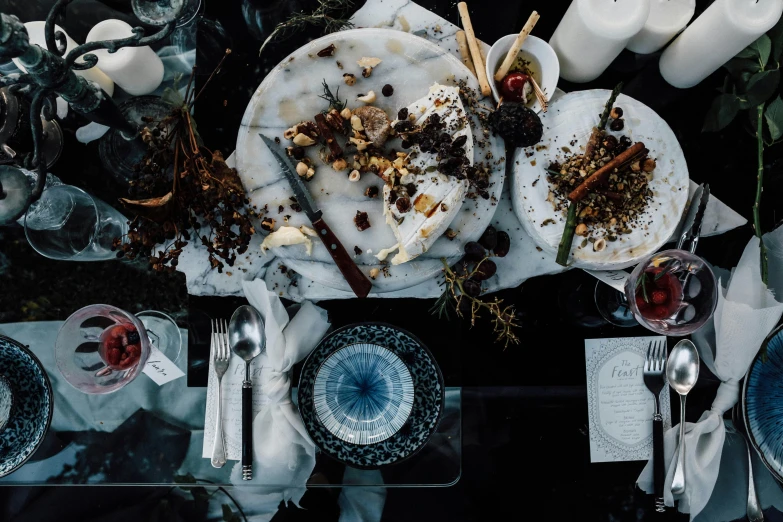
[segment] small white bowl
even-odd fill
[[[530,35],[525,41],[521,49],[533,57],[539,62],[541,69],[541,78],[537,78],[539,85],[546,95],[547,100],[550,100],[555,92],[559,78],[560,69],[557,55],[549,44],[540,38]],[[516,38],[518,34],[512,34],[500,38],[491,48],[486,57],[486,72],[495,101],[499,103],[500,93],[494,78],[495,73],[502,63]],[[542,108],[533,94],[533,102],[527,105],[536,112],[540,112]]]

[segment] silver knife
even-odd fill
[[[692,253],[694,253],[699,240],[701,228],[706,208],[710,195],[709,184],[701,184],[696,190],[691,200],[691,204],[687,215],[682,227],[682,231],[677,246],[678,249],[682,249],[686,241],[691,241],[688,250]]]
[[[272,153],[293,190],[295,198],[310,221],[342,274],[355,294],[361,298],[366,297],[371,290],[372,284],[365,274],[358,267],[351,256],[345,249],[338,239],[322,218],[322,212],[317,206],[303,181],[296,172],[294,165],[280,146],[271,139],[259,133],[259,135]]]

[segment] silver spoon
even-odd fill
[[[670,385],[680,396],[680,426],[679,449],[677,462],[671,488],[672,494],[676,495],[685,492],[685,471],[684,467],[685,445],[685,415],[686,397],[697,381],[699,372],[699,356],[695,346],[690,340],[684,339],[677,343],[672,350],[667,361],[667,378]]]
[[[266,343],[263,318],[255,308],[249,305],[243,305],[236,309],[230,320],[229,327],[229,341],[235,354],[245,361],[245,377],[242,387],[242,468],[243,480],[252,480],[252,383],[250,375],[250,364],[252,360],[264,352]]]
[[[756,494],[753,473],[753,465],[751,451],[751,445],[739,404],[736,404],[732,410],[732,421],[737,431],[745,440],[748,457],[749,472],[748,495],[746,506],[746,511],[749,522],[764,522],[764,517]]]

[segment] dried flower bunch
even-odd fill
[[[254,230],[250,218],[257,214],[245,206],[248,202],[244,189],[235,170],[227,166],[220,151],[211,151],[201,143],[191,113],[192,107],[222,64],[223,59],[198,93],[192,87],[192,75],[188,84],[184,98],[180,96],[169,114],[159,121],[149,120],[140,133],[149,150],[136,168],[140,177],[132,184],[131,194],[151,196],[167,185],[171,188],[162,196],[139,199],[120,198],[121,203],[134,215],[130,221],[127,236],[114,239],[114,245],[118,257],[147,257],[155,271],[174,271],[182,250],[195,235],[206,249],[211,266],[221,271],[225,265],[232,266],[238,255],[246,251]],[[177,99],[177,92],[168,93],[168,99]],[[165,248],[157,249],[167,243]]]

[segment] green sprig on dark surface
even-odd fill
[[[319,98],[326,100],[329,104],[329,107],[325,110],[321,112],[326,113],[331,109],[335,109],[339,112],[343,110],[347,105],[348,100],[342,101],[339,98],[339,86],[333,94],[330,88],[325,79],[323,79],[322,82],[323,90],[323,94],[319,95]]]
[[[289,37],[306,31],[309,26],[321,27],[326,34],[355,26],[349,19],[343,18],[354,4],[354,0],[318,0],[318,7],[311,13],[298,12],[294,14],[285,21],[278,24],[259,49],[259,56],[268,44],[275,41],[281,41]]]

